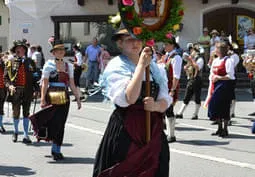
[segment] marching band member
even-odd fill
[[[179,80],[181,76],[182,62],[182,58],[176,53],[175,48],[177,45],[175,38],[169,33],[166,40],[165,45],[165,49],[166,55],[163,56],[162,59],[166,66],[168,79],[168,85],[169,93],[173,98],[173,102],[167,110],[166,113],[167,120],[166,122],[168,137],[167,135],[168,142],[174,142],[176,141],[175,132],[175,123],[176,119],[174,113],[174,106],[178,99],[179,89]]]
[[[194,100],[196,104],[195,106],[195,110],[192,117],[192,121],[198,119],[198,114],[201,104],[201,99],[202,79],[202,72],[204,64],[204,59],[200,56],[199,46],[194,46],[190,55],[185,55],[184,53],[184,58],[186,59],[187,63],[184,67],[185,72],[186,71],[188,80],[185,92],[183,103],[177,115],[176,114],[176,118],[183,118],[183,113],[194,94],[195,96],[195,100]]]
[[[234,52],[234,46],[232,45],[234,45],[228,38],[226,39],[225,39],[228,45],[228,50],[229,48],[228,54],[233,61],[235,69],[236,69],[237,66],[240,60],[239,56]],[[235,111],[236,99],[235,90],[234,90],[233,95],[232,102],[231,100],[230,113],[230,117],[235,117]],[[235,89],[236,85],[236,76],[235,79],[233,82],[234,89]],[[231,124],[231,121],[228,122]]]
[[[214,59],[212,63],[209,79],[212,83],[212,95],[209,102],[208,111],[208,117],[212,120],[216,120],[218,124],[218,130],[214,133],[211,135],[217,135],[223,137],[228,136],[228,122],[230,119],[230,106],[234,90],[233,85],[233,80],[235,80],[234,62],[233,61],[228,55],[228,46],[226,42],[224,41],[220,41],[222,42],[217,43],[215,48],[216,54],[219,58]],[[222,122],[224,122],[224,129],[222,123]]]
[[[3,59],[4,55],[1,55],[0,53],[0,133],[5,133],[6,131],[3,125],[3,121],[4,109],[4,104],[6,96],[6,90],[4,82],[4,69],[5,65]]]
[[[4,75],[6,87],[9,89],[9,94],[12,98],[12,104],[14,124],[14,133],[12,139],[13,142],[17,142],[19,129],[18,131],[20,113],[20,109],[22,105],[23,112],[23,122],[24,134],[23,143],[27,144],[32,143],[28,135],[29,121],[28,117],[31,103],[33,98],[34,86],[34,80],[33,75],[36,71],[36,67],[34,61],[26,56],[27,50],[26,44],[22,41],[14,41],[14,45],[11,50],[12,52],[16,54],[16,58],[7,62]]]
[[[105,70],[102,79],[102,84],[105,88],[106,95],[111,99],[116,106],[116,108],[112,114],[96,155],[93,177],[114,176],[128,176],[132,173],[132,176],[161,177],[169,177],[169,149],[166,137],[163,131],[163,122],[164,112],[171,103],[171,97],[168,95],[167,80],[166,74],[162,76],[155,62],[151,61],[152,55],[151,48],[147,47],[142,50],[142,41],[134,38],[129,34],[127,29],[122,28],[111,38],[116,42],[122,53],[121,55],[114,58],[110,61]],[[151,97],[145,97],[145,68],[150,65],[151,71]],[[145,110],[151,112],[151,139],[149,143],[146,143],[145,117]]]
[[[45,64],[42,73],[41,99],[41,107],[43,108],[48,105],[52,105],[50,108],[46,108],[39,113],[30,117],[32,124],[36,118],[38,122],[44,119],[44,125],[47,129],[46,130],[48,135],[47,140],[53,141],[51,152],[52,156],[54,160],[62,160],[64,157],[61,151],[61,146],[63,142],[65,125],[67,118],[69,110],[70,101],[68,93],[68,85],[71,89],[76,98],[77,102],[78,109],[82,108],[81,107],[81,103],[75,86],[74,81],[73,65],[68,63],[63,60],[65,53],[65,49],[64,44],[60,41],[56,41],[51,51],[55,58],[54,60],[48,60]],[[33,127],[39,126],[34,124],[33,123]]]

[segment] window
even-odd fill
[[[64,43],[67,48],[67,56],[72,56],[73,54],[71,46],[78,43],[80,44],[82,52],[84,52],[86,47],[91,43],[94,37],[97,37],[99,40],[99,44],[103,44],[107,45],[108,49],[109,52],[114,55],[115,54],[117,49],[116,48],[115,43],[112,43],[111,38],[113,31],[112,27],[109,25],[107,25],[108,17],[108,15],[87,15],[83,16],[53,16],[51,17],[53,22],[54,22],[54,31],[55,39],[59,39],[63,40]]]
[[[2,25],[2,16],[0,16],[0,25]]]

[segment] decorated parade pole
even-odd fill
[[[154,0],[150,1],[146,0],[118,0],[119,13],[115,16],[109,16],[109,22],[116,28],[122,23],[132,36],[143,41],[144,46],[150,47],[154,47],[155,42],[163,42],[167,41],[169,34],[175,34],[181,28],[180,24],[184,13],[181,0]],[[146,110],[146,142],[148,143],[151,138],[151,127],[150,112]],[[146,97],[150,97],[150,65],[146,69]]]

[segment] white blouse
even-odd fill
[[[226,76],[229,77],[230,80],[235,80],[235,67],[233,59],[229,58],[227,58],[225,63],[226,73],[227,73]],[[222,64],[223,60],[224,59],[220,59],[219,57],[215,59],[214,59],[211,66],[209,80],[212,80],[212,76],[214,75],[213,72],[213,68],[214,66],[218,66]]]
[[[172,58],[171,62],[173,69],[173,77],[177,79],[180,79],[181,75],[182,65],[183,60],[182,59],[179,55],[175,55],[173,59]],[[177,51],[174,50],[169,53],[166,55],[170,56]]]
[[[100,84],[104,87],[103,91],[104,95],[108,97],[113,103],[121,107],[128,107],[129,105],[126,99],[126,89],[134,73],[136,67],[128,58],[124,58],[119,56],[114,58],[108,63],[108,64],[100,80]],[[160,70],[156,63],[152,61],[150,66],[151,70],[151,74],[150,79],[154,78],[154,79],[159,85],[160,86],[159,93],[157,100],[164,99],[167,103],[169,107],[172,102],[172,98],[169,96],[168,91],[168,87],[167,82],[168,82],[165,69],[164,67],[159,67],[161,68]],[[145,80],[145,72],[144,75],[144,79],[142,80]]]
[[[53,60],[48,60],[45,64],[42,71],[42,79],[47,78],[45,79],[49,79],[50,75],[56,72],[56,65],[55,60],[51,59]],[[72,64],[68,63],[68,72],[69,78],[73,78],[74,77],[74,73],[73,66]]]

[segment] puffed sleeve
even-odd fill
[[[127,86],[130,81],[132,74],[130,70],[128,65],[119,58],[121,57],[116,57],[110,61],[107,66],[104,72],[102,77],[100,79],[100,84],[103,88],[103,94],[109,98],[113,103],[121,107],[128,107],[129,105],[127,102],[125,93]]]
[[[51,72],[55,70],[56,70],[56,66],[54,62],[55,61],[49,60],[45,63],[45,64],[42,71],[42,79],[48,79],[50,75]]]
[[[228,79],[235,80],[235,65],[233,59],[229,59],[231,58],[227,59],[225,65],[227,74],[227,78],[228,77],[230,78]]]
[[[182,58],[178,55],[177,54],[174,58],[174,60],[172,60],[173,70],[173,74],[174,78],[179,79],[180,79],[181,75],[182,65]]]
[[[162,80],[162,84],[160,84],[160,88],[159,93],[157,100],[159,100],[164,99],[167,103],[169,108],[169,106],[170,106],[172,102],[172,98],[169,94],[168,85],[168,79],[166,74],[165,65],[161,63],[162,64],[158,64],[158,67],[160,71],[160,73],[163,79]]]

